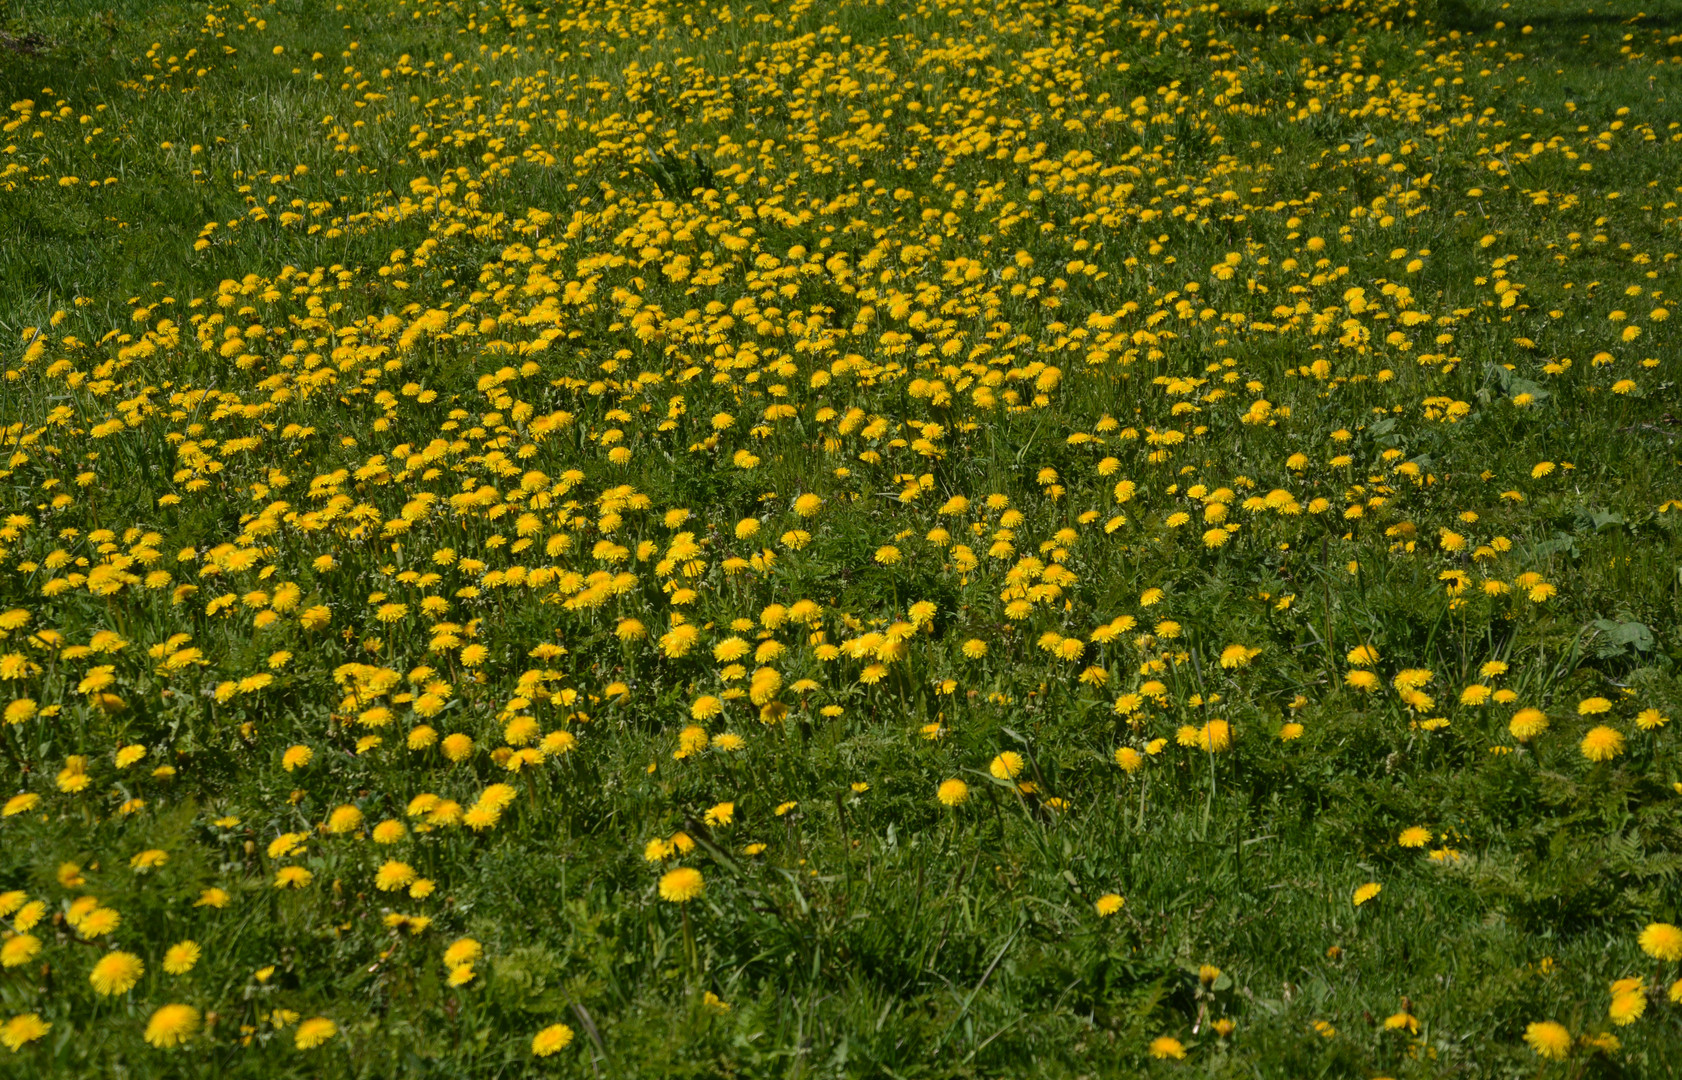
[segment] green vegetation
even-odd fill
[[[1215,4],[304,0],[217,4],[20,0],[0,24],[0,744],[0,1075],[186,1077],[1672,1076],[1682,1072],[1681,488],[1676,382],[1682,182],[1682,17],[1621,1]]]

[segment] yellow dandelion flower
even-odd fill
[[[1569,1054],[1572,1043],[1572,1038],[1568,1030],[1562,1025],[1553,1021],[1530,1022],[1524,1033],[1524,1040],[1539,1057],[1551,1060],[1564,1060]]]
[[[320,1046],[338,1034],[337,1024],[329,1018],[319,1016],[302,1021],[295,1032],[294,1041],[296,1047],[301,1050],[309,1050]]]
[[[544,1028],[535,1035],[532,1041],[532,1053],[539,1057],[548,1057],[566,1048],[574,1040],[574,1031],[565,1023],[557,1023]]]
[[[0,1043],[15,1054],[25,1046],[45,1036],[53,1024],[44,1021],[35,1013],[27,1013],[14,1016],[0,1026]]]
[[[1611,760],[1621,754],[1625,747],[1625,738],[1618,730],[1602,724],[1590,730],[1583,738],[1580,744],[1580,749],[1583,756],[1592,762],[1603,762]]]
[[[1148,1049],[1152,1057],[1161,1060],[1181,1060],[1185,1058],[1186,1052],[1183,1043],[1178,1039],[1168,1036],[1159,1036],[1151,1041]]]
[[[1614,1025],[1627,1026],[1632,1024],[1644,1014],[1647,1004],[1647,997],[1644,988],[1638,988],[1614,995],[1608,1009],[1608,1015]]]
[[[0,944],[0,967],[9,968],[19,967],[32,961],[41,953],[42,947],[40,939],[28,933],[18,933],[5,938]]]
[[[1509,724],[1509,732],[1518,741],[1525,742],[1537,737],[1548,730],[1549,722],[1545,713],[1535,707],[1528,707],[1519,710],[1512,718]]]
[[[97,993],[103,996],[113,996],[125,993],[138,983],[145,970],[145,966],[139,957],[123,951],[114,951],[102,957],[94,966],[89,976],[89,982]]]
[[[153,1012],[146,1025],[144,1036],[146,1042],[159,1049],[169,1049],[183,1044],[191,1039],[197,1031],[200,1023],[200,1014],[196,1009],[184,1004],[165,1004]]]
[[[172,946],[166,951],[162,965],[164,971],[172,975],[182,975],[191,971],[201,957],[201,947],[193,940],[184,940]]]
[[[1651,923],[1645,927],[1638,937],[1638,944],[1645,954],[1662,961],[1671,962],[1682,960],[1682,928],[1668,923]]]
[[[961,805],[969,799],[969,787],[962,779],[952,778],[943,781],[938,785],[936,796],[938,801],[945,806],[954,807]]]
[[[700,896],[704,890],[705,884],[701,871],[687,867],[679,867],[665,873],[659,881],[659,893],[662,899],[675,903],[685,903]]]
[[[989,767],[990,774],[998,779],[1013,779],[1020,774],[1024,766],[1024,762],[1021,756],[1013,751],[1004,751],[994,758]]]

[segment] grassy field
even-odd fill
[[[15,0],[0,12],[0,801],[0,1077],[126,1077],[1658,1077],[1682,1071],[1682,479],[1677,297],[1682,231],[1682,9],[1627,0],[1207,3],[817,0]]]

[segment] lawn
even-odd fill
[[[177,1078],[746,1077],[1682,1077],[1682,327],[1682,9],[1617,0],[1093,4],[1022,0],[14,0],[0,26],[0,1076]]]

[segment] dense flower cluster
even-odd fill
[[[490,1029],[499,1049],[533,1058],[611,1052],[583,1004],[618,952],[542,975],[515,925],[487,929],[507,867],[554,861],[557,904],[591,934],[601,904],[645,913],[621,944],[660,972],[682,951],[709,1018],[771,979],[758,959],[697,972],[756,874],[845,921],[847,868],[866,844],[975,845],[1013,898],[1022,861],[1064,847],[1054,887],[1091,940],[1167,941],[1121,857],[1077,870],[1067,830],[1142,833],[1184,803],[1199,845],[1236,817],[1310,796],[1311,776],[1441,775],[1441,798],[1380,801],[1303,891],[1349,940],[1439,889],[1515,898],[1491,845],[1569,846],[1570,825],[1519,843],[1457,782],[1486,783],[1513,803],[1630,806],[1610,850],[1632,882],[1679,773],[1668,725],[1679,698],[1656,664],[1676,623],[1671,581],[1682,503],[1672,464],[1609,503],[1621,467],[1567,428],[1660,432],[1674,376],[1679,125],[1661,105],[1585,106],[1530,91],[1524,28],[1446,29],[1395,3],[1302,8],[1262,27],[1208,5],[758,3],[708,12],[661,4],[398,2],[345,13],[357,28],[412,27],[428,47],[371,46],[257,4],[208,6],[202,22],[149,49],[110,101],[37,97],[12,103],[0,183],[10,199],[101,199],[136,180],[101,173],[142,131],[129,115],[252,77],[291,87],[312,114],[274,139],[169,134],[151,167],[244,209],[204,223],[185,258],[215,284],[160,283],[143,297],[77,296],[6,347],[0,458],[0,731],[11,759],[0,824],[1,1045],[20,1054],[125,1023],[133,1054],[241,1047],[277,1057],[344,1053],[397,1007]],[[1615,1052],[1648,1010],[1682,1000],[1676,901],[1633,884],[1605,1022],[1580,1035],[1547,1018],[1501,1037],[1546,1059]],[[1242,1036],[1246,956],[1186,973],[1186,1021],[1135,1046],[1141,1060],[1197,1057]],[[1618,70],[1674,81],[1676,37],[1636,27]],[[1404,1003],[1375,1037],[1417,1048],[1456,1017]],[[1566,893],[1512,900],[1503,912],[1578,910]]]

